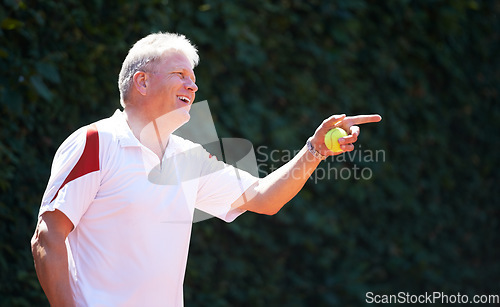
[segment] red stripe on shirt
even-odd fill
[[[87,128],[86,143],[82,154],[80,158],[60,187],[51,201],[51,202],[55,200],[60,190],[68,183],[74,180],[92,172],[99,171],[99,137],[97,127],[94,123]]]

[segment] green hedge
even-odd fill
[[[140,37],[160,30],[184,33],[199,47],[201,62],[196,71],[199,88],[197,101],[208,100],[220,137],[243,137],[253,142],[263,175],[286,160],[286,150],[299,150],[323,119],[331,114],[381,113],[383,120],[381,124],[364,126],[356,149],[359,156],[326,161],[297,197],[274,217],[245,214],[229,225],[214,219],[195,224],[185,282],[186,306],[250,306],[361,305],[368,290],[378,294],[441,292],[445,294],[500,294],[500,243],[498,150],[500,143],[500,110],[499,19],[500,7],[496,1],[451,0],[415,1],[320,1],[221,1],[46,1],[30,2],[3,0],[0,9],[0,218],[0,306],[30,306],[47,304],[33,268],[29,245],[41,197],[48,179],[52,158],[59,144],[76,128],[109,115],[118,107],[117,75],[128,48]],[[263,161],[271,153],[282,157],[279,162]],[[369,159],[374,151],[384,152],[378,159]]]

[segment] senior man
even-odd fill
[[[381,121],[379,115],[370,115],[348,117],[344,115],[332,116],[322,123],[299,153],[290,161],[274,172],[261,179],[227,165],[213,157],[199,145],[171,134],[190,119],[189,111],[198,89],[193,70],[199,60],[196,48],[184,36],[170,33],[154,33],[140,40],[132,47],[123,63],[119,78],[120,101],[123,108],[111,117],[78,129],[62,143],[55,156],[48,185],[42,200],[37,226],[31,243],[35,266],[40,283],[51,305],[56,306],[183,306],[183,284],[194,209],[199,209],[229,222],[245,211],[251,211],[263,214],[274,214],[297,194],[323,158],[333,154],[324,144],[324,136],[329,129],[338,126],[351,133],[340,141],[342,150],[351,151],[359,133],[358,124]],[[162,175],[170,177],[169,184],[161,185],[151,180],[150,173],[159,169]]]

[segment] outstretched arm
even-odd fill
[[[304,146],[301,150],[294,158],[266,177],[262,178],[249,188],[245,192],[232,206],[246,210],[264,214],[275,214],[290,200],[298,193],[319,164],[321,160],[317,158]],[[311,139],[312,146],[320,153],[325,156],[328,156],[336,154],[326,148],[324,141],[325,134],[330,130],[338,126],[351,134],[338,140],[342,150],[346,152],[354,150],[353,142],[356,142],[360,132],[358,125],[368,123],[379,122],[381,119],[380,115],[364,115],[356,116],[334,115],[324,121],[317,129]]]

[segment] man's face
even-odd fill
[[[195,93],[198,89],[195,83],[195,75],[190,63],[186,56],[179,52],[168,52],[160,62],[150,68],[147,73],[149,82],[148,81],[147,98],[148,96],[147,108],[150,114],[153,118],[157,118],[173,111],[180,116],[187,117],[186,121],[189,120],[189,113],[190,107],[195,98]]]

